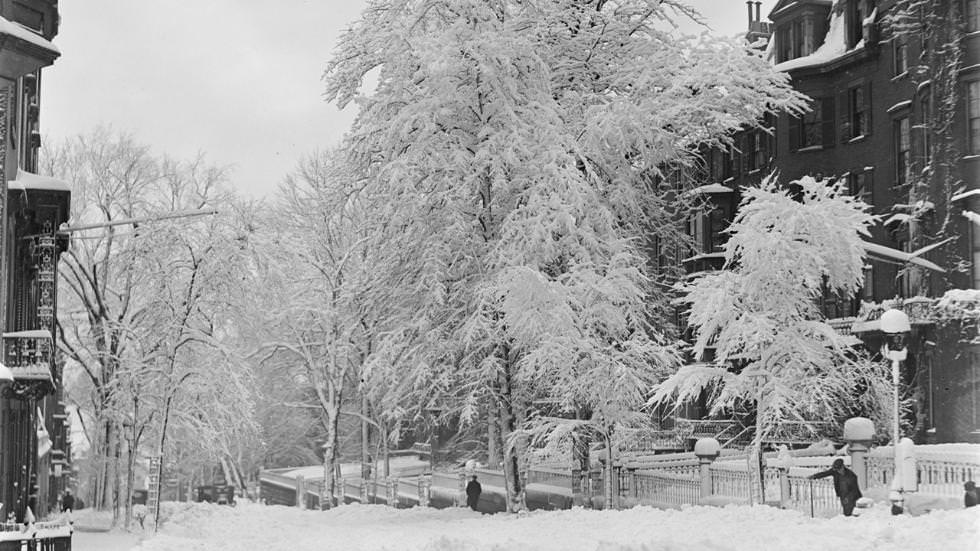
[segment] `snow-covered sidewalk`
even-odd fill
[[[238,550],[286,551],[332,549],[357,550],[417,550],[434,551],[465,550],[547,551],[551,550],[652,551],[681,549],[722,550],[765,550],[822,551],[830,549],[877,550],[973,549],[980,538],[980,509],[941,511],[916,517],[907,516],[891,517],[883,506],[869,511],[860,517],[823,519],[811,519],[797,512],[762,506],[694,507],[675,512],[642,507],[621,511],[591,511],[579,509],[514,515],[482,515],[466,509],[413,509],[397,510],[378,505],[349,505],[325,512],[244,503],[234,508],[197,503],[174,515],[157,536],[145,540],[136,551]]]

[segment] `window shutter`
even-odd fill
[[[840,126],[841,144],[845,143],[851,139],[850,116],[849,95],[849,91],[845,90],[838,95],[838,102]]]
[[[802,130],[801,118],[796,116],[791,115],[789,118],[789,145],[790,151],[795,151],[800,148],[801,128]]]
[[[835,112],[835,99],[831,97],[821,99],[822,119],[822,144],[825,148],[834,146],[835,140],[836,121]]]

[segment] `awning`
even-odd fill
[[[909,263],[932,270],[943,273],[946,271],[939,266],[929,261],[919,257],[913,254],[872,243],[864,242],[863,245],[866,251],[872,256],[888,261],[902,263]]]
[[[8,181],[7,186],[9,190],[15,190],[22,191],[35,190],[58,191],[70,192],[70,188],[67,183],[57,179],[45,176],[41,176],[18,168],[16,179]]]

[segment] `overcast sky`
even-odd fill
[[[232,181],[242,192],[255,197],[270,195],[303,154],[337,142],[355,117],[351,107],[344,111],[322,101],[322,73],[340,34],[359,14],[366,0],[73,0],[59,3],[62,21],[59,35],[53,40],[63,55],[43,73],[41,127],[48,141],[87,132],[102,124],[130,134],[159,153],[185,159],[203,151],[214,164],[233,166]],[[744,0],[688,0],[702,12],[714,33],[728,36],[745,31],[748,22]],[[763,19],[776,0],[768,0],[762,4]]]

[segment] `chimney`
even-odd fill
[[[755,21],[757,22],[761,21],[761,16],[760,12],[761,8],[761,1],[756,1],[755,4]]]
[[[753,18],[752,7],[753,1],[749,0],[746,3],[748,11],[748,22],[750,26],[750,28],[753,22]]]

